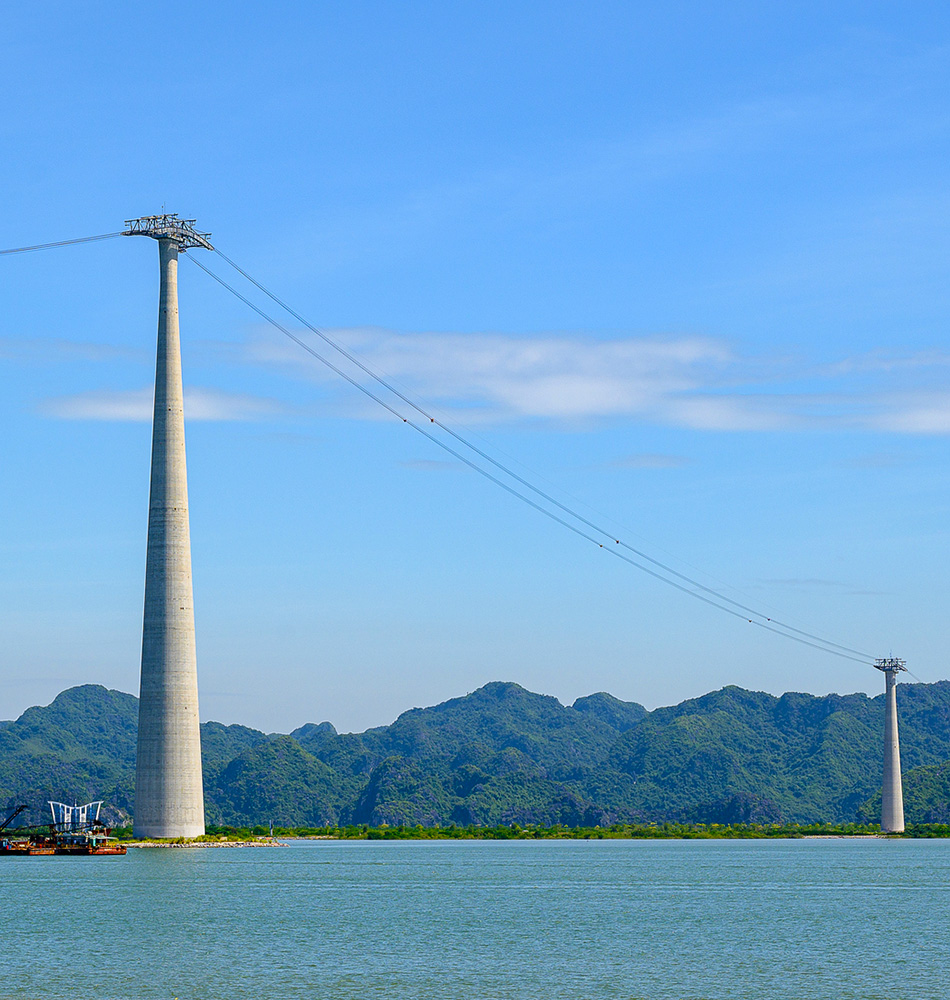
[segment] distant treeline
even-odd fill
[[[605,827],[584,827],[517,825],[424,827],[420,825],[373,827],[366,825],[311,827],[274,827],[273,834],[276,838],[294,838],[360,840],[508,840],[699,839],[798,839],[806,837],[834,837],[883,836],[878,825],[817,823],[809,824],[691,824],[668,822],[660,824],[615,824]],[[205,837],[198,838],[200,842],[243,841],[269,837],[271,830],[267,827],[208,826]],[[950,837],[950,824],[909,824],[904,833],[886,835],[913,839]],[[131,826],[116,829],[115,835],[124,840],[134,840]]]

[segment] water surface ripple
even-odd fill
[[[0,998],[228,998],[408,998],[412,1000],[551,1000],[555,998],[719,998],[864,1000],[947,996],[950,964],[950,841],[806,840],[786,841],[295,842],[283,849],[134,850],[126,858],[3,858],[0,871]]]

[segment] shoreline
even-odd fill
[[[365,824],[338,826],[308,827],[276,826],[269,833],[266,827],[249,828],[210,826],[203,837],[187,840],[183,838],[154,840],[135,838],[130,826],[115,828],[116,839],[127,847],[143,849],[153,847],[249,847],[288,846],[293,841],[458,840],[759,840],[821,839],[841,840],[950,839],[950,823],[910,824],[900,833],[884,833],[877,825],[850,823],[738,823],[734,824],[665,822],[661,824],[645,823],[615,823],[608,826],[582,827],[520,825],[424,827],[420,825],[372,826]]]
[[[161,841],[140,841],[122,842],[127,849],[160,849],[275,848],[286,847],[295,842],[335,841],[342,842],[382,840],[397,841],[425,841],[434,842],[457,841],[519,840],[570,841],[585,840],[589,842],[598,840],[677,841],[742,841],[757,840],[782,841],[799,840],[850,841],[904,839],[926,839],[895,837],[879,833],[860,834],[819,834],[730,837],[726,836],[669,836],[665,837],[645,836],[622,836],[581,838],[571,837],[521,838],[485,837],[470,838],[425,836],[421,837],[346,837],[327,835],[305,836],[290,836],[265,840],[201,841],[167,842]]]
[[[188,841],[119,841],[128,849],[143,849],[166,848],[179,849],[202,848],[233,848],[256,847],[282,847],[287,846],[275,837],[257,840]]]

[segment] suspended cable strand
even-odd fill
[[[638,562],[610,545],[606,545],[588,533],[519,491],[438,438],[425,427],[408,418],[387,402],[298,337],[194,257],[188,257],[203,271],[263,319],[359,391],[453,457],[514,497],[583,539],[656,579],[725,613],[776,634],[824,652],[864,664],[866,660],[789,633],[771,624],[750,619],[736,610],[691,589]],[[575,516],[569,509],[565,509],[568,514]]]
[[[218,275],[204,265],[196,257],[188,256],[187,258],[262,318],[318,360],[403,422],[408,422],[406,418],[397,410],[316,351],[306,343],[266,313]]]
[[[0,255],[7,255],[38,251],[43,250],[77,244],[104,240],[114,238],[122,235],[121,232],[112,233],[85,237],[32,246],[0,250]]]
[[[822,651],[858,662],[873,660],[872,656],[781,621],[740,603],[621,540],[511,469],[437,418],[353,354],[312,324],[220,250],[216,250],[219,256],[252,284],[361,371],[443,432],[502,473],[576,521],[620,547],[689,585],[684,586],[628,557],[610,545],[606,545],[527,496],[446,444],[426,429],[408,418],[276,321],[194,257],[188,258],[262,318],[335,373],[397,418],[467,466],[545,516],[645,573],[711,606],[764,629]],[[115,232],[37,245],[0,250],[0,255],[12,255],[110,239],[124,234]]]
[[[242,276],[313,333],[384,388],[472,452],[521,485],[587,527],[675,577],[749,615],[825,646],[831,647],[870,660],[874,658],[871,654],[850,647],[782,621],[735,600],[625,542],[525,478],[447,425],[392,384],[385,378],[309,321],[220,250],[216,248],[215,252]]]
[[[624,542],[618,540],[617,544],[631,551],[675,576],[686,581],[704,591],[715,595],[735,607],[789,631],[831,647],[856,655],[870,661],[874,659],[872,655],[791,625],[773,617],[766,615],[730,598],[716,590],[708,587],[688,576],[683,574]]]

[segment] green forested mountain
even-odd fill
[[[529,823],[590,825],[618,820],[757,821],[845,821],[876,818],[882,767],[883,696],[786,694],[781,697],[730,687],[654,712],[601,693],[578,699],[571,707],[511,683],[493,682],[464,697],[402,714],[392,725],[341,735],[328,723],[306,724],[289,735],[266,734],[241,726],[201,725],[208,822],[241,826],[273,820],[282,825]],[[0,724],[0,803],[29,802],[33,821],[41,820],[47,798],[70,800],[106,799],[112,820],[126,819],[132,810],[137,699],[90,684],[65,691],[49,706],[30,709],[15,721]],[[950,683],[900,685],[899,702],[908,821],[947,821],[950,800]]]
[[[47,822],[49,815],[47,800],[76,801],[107,800],[113,816],[128,815],[133,803],[137,712],[137,699],[130,695],[91,684],[63,691],[50,706],[30,708],[15,721],[4,724],[0,731],[0,803],[13,807],[14,803],[24,802],[30,804],[30,812],[21,817],[23,822]]]

